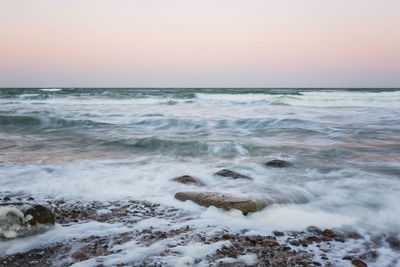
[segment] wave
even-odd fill
[[[154,153],[161,153],[172,154],[178,156],[215,156],[229,158],[248,154],[250,147],[246,147],[236,142],[229,141],[221,142],[182,141],[182,139],[178,140],[170,139],[165,139],[157,137],[146,137],[142,138],[130,138],[111,141],[106,141],[102,143],[103,146],[116,148],[130,151],[137,150],[141,152]]]
[[[43,89],[39,89],[40,91],[49,92],[55,92],[62,91],[62,89],[58,88],[47,88]]]
[[[309,107],[364,107],[387,108],[400,108],[400,91],[369,92],[361,91],[299,91],[299,94],[277,94],[259,93],[239,94],[201,93],[196,93],[196,99],[215,102],[248,103],[252,103],[262,101],[272,105],[283,105]]]
[[[111,117],[99,118],[95,121],[91,119],[69,119],[52,117],[28,115],[0,115],[0,128],[11,130],[19,130],[23,131],[30,130],[35,131],[40,130],[57,129],[61,130],[65,128],[84,129],[91,127],[95,133],[100,129],[105,129],[112,130],[117,128],[122,130],[115,132],[118,134],[131,133],[132,129],[137,133],[147,134],[156,132],[174,134],[182,134],[194,136],[206,136],[215,131],[238,130],[242,134],[257,136],[263,135],[267,132],[272,135],[274,130],[278,132],[284,127],[286,133],[293,132],[300,134],[305,131],[309,134],[314,134],[309,130],[322,129],[323,126],[317,122],[298,119],[255,118],[239,119],[219,119],[213,120],[193,119],[168,118],[151,116],[139,117],[132,119],[127,118],[117,119]],[[162,114],[154,114],[158,116]]]
[[[23,116],[12,116],[0,115],[0,130],[2,127],[6,128],[10,128],[14,129],[16,128],[20,129],[22,128],[31,130],[49,128],[59,128],[76,127],[93,126],[107,125],[106,123],[96,122],[89,120],[72,120],[56,118],[49,117]]]
[[[362,107],[385,108],[400,108],[400,90],[383,91],[371,90],[367,91],[355,90],[297,90],[293,89],[289,90],[272,90],[218,89],[189,89],[185,90],[171,89],[140,89],[117,89],[113,90],[109,89],[63,89],[52,88],[48,89],[0,90],[1,102],[8,101],[13,98],[18,102],[32,104],[69,105],[184,105],[188,104],[203,105],[221,104],[246,105],[250,104],[265,105],[281,105],[307,107]],[[61,90],[60,94],[50,94]]]

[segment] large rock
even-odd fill
[[[172,179],[172,181],[178,182],[184,184],[190,184],[198,186],[204,186],[204,184],[198,179],[188,175],[182,175],[184,176],[177,177]]]
[[[266,165],[266,166],[278,168],[291,167],[293,164],[289,162],[282,160],[274,160],[270,161],[264,164]]]
[[[2,203],[0,206],[0,238],[10,239],[13,238],[27,236],[44,232],[53,226],[55,222],[55,216],[53,212],[48,208],[42,205],[35,204],[35,205],[28,204],[22,203]]]
[[[244,179],[248,179],[252,180],[253,179],[249,177],[233,171],[225,169],[224,169],[220,171],[214,174],[214,175],[218,176],[229,177],[235,179],[241,178]]]
[[[245,215],[249,212],[254,212],[258,211],[262,209],[268,205],[268,203],[264,201],[254,200],[247,198],[241,198],[230,196],[224,194],[213,192],[179,192],[175,194],[175,198],[182,201],[190,200],[200,205],[205,207],[214,206],[218,208],[222,208],[228,210],[233,209],[237,209],[241,211]]]

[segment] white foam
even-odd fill
[[[245,94],[222,94],[200,93],[196,93],[196,97],[197,99],[208,100],[221,101],[240,102],[238,103],[249,102],[262,101],[269,100],[270,96],[266,94],[251,94],[253,93]]]
[[[102,223],[91,221],[91,222],[76,224],[69,226],[64,226],[64,227],[57,225],[52,229],[42,234],[32,236],[3,242],[0,242],[0,256],[11,254],[26,252],[36,248],[48,247],[55,243],[73,239],[74,238],[82,238],[89,237],[94,235],[99,236],[103,236],[127,232],[129,229],[121,224],[114,224]]]
[[[38,89],[41,91],[49,92],[53,92],[62,91],[62,89],[58,88],[46,88],[42,89]]]
[[[203,100],[207,100],[230,103],[228,102],[244,103],[260,101],[265,101],[272,104],[281,104],[293,106],[312,107],[366,107],[389,108],[400,108],[400,91],[378,92],[343,91],[324,91],[308,91],[300,92],[300,95],[278,94],[223,94],[201,93],[196,94],[197,99]]]
[[[184,246],[178,246],[171,249],[171,251],[176,252],[180,254],[179,258],[170,259],[166,262],[171,266],[175,266],[179,267],[188,266],[194,266],[195,260],[204,258],[206,255],[210,255],[220,248],[225,247],[230,247],[231,243],[228,241],[219,241],[219,242],[208,244],[196,243],[188,244]],[[198,264],[201,266],[202,264]]]
[[[14,238],[17,237],[18,233],[21,229],[21,222],[23,222],[24,216],[23,212],[19,209],[13,206],[3,206],[5,207],[0,206],[0,237],[10,238]]]

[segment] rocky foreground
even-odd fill
[[[56,200],[39,203],[32,197],[5,196],[3,192],[0,202],[0,266],[69,266],[80,262],[84,266],[193,266],[199,264],[206,266],[236,267],[249,266],[354,266],[363,267],[374,264],[379,255],[378,249],[385,244],[392,250],[400,252],[400,241],[393,236],[380,236],[373,239],[365,239],[356,232],[343,233],[332,229],[322,229],[312,226],[299,232],[286,232],[274,231],[268,235],[259,235],[252,233],[252,229],[245,229],[236,233],[225,229],[216,229],[211,225],[200,229],[192,221],[196,218],[182,210],[157,204],[130,200],[104,203],[95,202],[85,203],[78,202],[74,203]],[[44,243],[34,249],[17,253],[9,253],[3,251],[12,240],[48,233],[56,232],[56,227],[66,228],[84,224],[90,222],[95,222],[123,226],[125,230],[111,234],[92,235],[68,238],[55,242]],[[214,206],[225,210],[238,209],[245,215],[250,212],[256,212],[273,203],[267,201],[229,196],[216,192],[189,192],[177,192],[175,198],[182,201],[191,201],[205,207]],[[171,181],[203,187],[203,183],[195,177],[185,175]],[[214,175],[236,179],[252,179],[250,177],[225,169]],[[271,161],[269,166],[279,168],[292,166],[282,161]],[[138,255],[130,257],[122,249],[133,246]],[[157,219],[167,223],[160,227],[155,227],[146,222]],[[195,252],[190,254],[188,246]]]
[[[83,262],[98,257],[102,257],[118,253],[113,247],[134,241],[138,245],[145,247],[150,247],[157,242],[164,240],[172,240],[163,250],[134,262],[122,262],[117,266],[168,266],[161,259],[170,255],[179,256],[179,248],[188,244],[197,243],[206,245],[224,242],[222,246],[214,252],[192,262],[187,262],[186,266],[202,262],[210,266],[340,266],[347,262],[355,266],[367,266],[369,262],[373,263],[378,256],[375,250],[380,244],[365,241],[363,246],[368,247],[368,251],[361,254],[357,251],[350,251],[342,258],[333,257],[336,243],[345,244],[355,239],[362,239],[362,237],[355,233],[345,235],[330,229],[321,230],[315,227],[309,227],[302,232],[282,232],[276,231],[266,236],[248,234],[245,230],[239,233],[234,233],[224,230],[218,231],[212,234],[196,231],[190,223],[190,218],[180,211],[173,208],[166,208],[156,204],[131,201],[110,203],[106,205],[95,202],[84,204],[79,203],[69,204],[59,201],[45,203],[55,212],[56,223],[64,227],[92,220],[100,222],[118,223],[122,222],[128,225],[133,225],[147,218],[156,217],[167,218],[170,222],[183,226],[178,228],[171,226],[171,230],[163,231],[150,227],[130,232],[107,236],[92,236],[85,238],[56,243],[49,246],[22,253],[7,255],[0,258],[0,266],[69,266],[78,262]],[[400,241],[393,239],[391,243],[392,249],[400,250]],[[106,209],[111,211],[100,215],[97,211]],[[246,259],[250,254],[252,258],[251,264]],[[102,266],[101,261],[95,265]]]

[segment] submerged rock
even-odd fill
[[[175,194],[175,198],[182,201],[190,200],[200,205],[205,207],[214,206],[218,208],[222,208],[228,210],[233,209],[237,209],[241,211],[245,215],[249,212],[255,212],[264,208],[269,204],[266,202],[257,200],[253,200],[248,198],[241,198],[225,195],[220,193],[212,192],[179,192]]]
[[[351,263],[355,266],[360,267],[368,267],[368,265],[364,262],[361,260],[357,259],[353,259],[352,261],[351,259]]]
[[[278,168],[291,167],[293,164],[289,162],[282,160],[274,160],[270,161],[264,164],[266,165],[266,166]]]
[[[184,176],[177,177],[172,179],[172,181],[178,182],[184,184],[192,184],[198,186],[204,186],[204,184],[198,179],[188,175],[182,175]]]
[[[13,238],[27,236],[35,234],[41,233],[49,229],[55,222],[55,216],[53,212],[48,208],[44,206],[36,204],[35,205],[20,203],[2,203],[0,206],[0,238],[10,239]]]
[[[229,177],[235,179],[241,178],[246,179],[252,180],[253,179],[249,177],[233,171],[225,169],[224,169],[220,171],[214,174],[214,175],[218,176]]]

